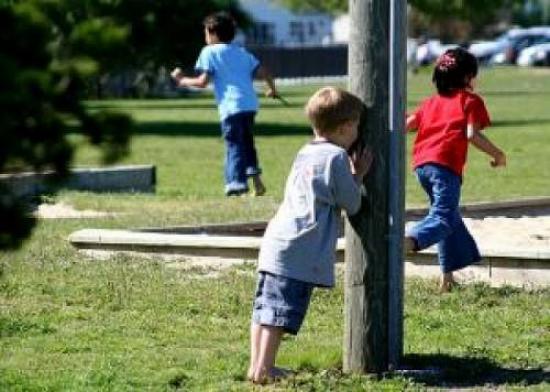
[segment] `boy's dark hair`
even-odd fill
[[[235,35],[236,28],[236,24],[234,20],[231,15],[226,12],[217,12],[206,17],[203,22],[204,27],[211,33],[215,34],[221,43],[222,42],[226,43],[232,41]]]
[[[329,86],[320,89],[309,99],[305,107],[305,112],[314,128],[322,134],[329,134],[337,130],[335,129],[348,121],[359,121],[363,108],[363,104],[358,97],[342,89]]]
[[[466,50],[462,48],[454,48],[446,51],[439,57],[434,68],[432,79],[440,95],[448,95],[454,90],[467,87],[469,83],[469,79],[477,76],[478,70],[478,63],[476,57]]]

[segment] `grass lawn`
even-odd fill
[[[282,196],[285,177],[296,151],[311,135],[301,110],[306,98],[319,86],[282,87],[282,93],[291,103],[290,108],[264,99],[257,120],[257,145],[269,194],[263,198],[223,198],[222,170],[223,147],[212,97],[207,94],[188,99],[89,102],[91,111],[103,106],[131,113],[139,128],[132,142],[132,153],[121,163],[156,164],[159,184],[155,195],[102,194],[63,192],[55,198],[81,208],[120,213],[115,218],[41,221],[31,239],[19,251],[0,254],[0,391],[112,390],[117,391],[153,390],[236,391],[252,389],[243,379],[248,359],[248,328],[254,283],[254,265],[238,266],[211,278],[208,270],[181,271],[156,261],[120,256],[107,261],[92,260],[75,252],[65,239],[74,230],[89,227],[136,227],[268,219],[274,212]],[[280,356],[280,364],[300,371],[294,379],[263,389],[316,391],[411,390],[440,389],[452,385],[476,389],[545,391],[550,389],[550,289],[529,292],[508,287],[498,289],[472,284],[446,296],[437,295],[435,282],[415,279],[406,281],[405,304],[405,363],[413,367],[440,367],[443,371],[439,378],[426,374],[389,375],[379,378],[341,374],[343,292],[340,278],[335,290],[318,290],[300,336],[284,340]],[[486,157],[471,149],[463,193],[464,201],[500,200],[528,196],[548,196],[550,180],[550,70],[482,69],[479,85],[494,122],[486,134],[507,152],[510,165],[504,170],[492,170]],[[409,80],[409,109],[431,92],[428,69]],[[78,135],[71,138],[78,147],[77,162],[81,165],[98,165],[98,152],[83,145]],[[407,172],[407,205],[422,205],[426,201],[411,173]],[[408,135],[409,147],[414,135]]]

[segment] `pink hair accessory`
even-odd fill
[[[456,59],[451,55],[447,53],[445,53],[439,57],[436,63],[436,65],[440,70],[445,71],[449,70],[451,68],[456,65]]]

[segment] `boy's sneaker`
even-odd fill
[[[226,191],[225,195],[228,197],[236,196],[240,196],[247,193],[248,191],[248,189],[231,189]]]

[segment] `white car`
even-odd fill
[[[430,39],[427,43],[418,46],[416,53],[416,60],[419,65],[427,65],[432,63],[442,54],[449,49],[453,49],[459,46],[456,44],[443,44],[437,39]]]
[[[495,40],[491,41],[484,41],[472,43],[468,49],[480,62],[487,63],[496,54],[505,50],[513,40],[523,36],[528,33],[526,29],[513,28],[509,30],[501,35]]]
[[[521,66],[531,66],[539,64],[545,64],[550,55],[550,43],[545,43],[541,44],[535,45],[522,50],[519,55],[517,60],[517,64]]]
[[[514,62],[518,52],[512,53],[515,49],[519,49],[523,45],[531,45],[534,40],[540,39],[545,36],[550,36],[550,26],[536,26],[528,28],[513,28],[500,35],[496,40],[472,43],[468,49],[481,63],[488,63],[492,60],[493,63],[497,63]]]

